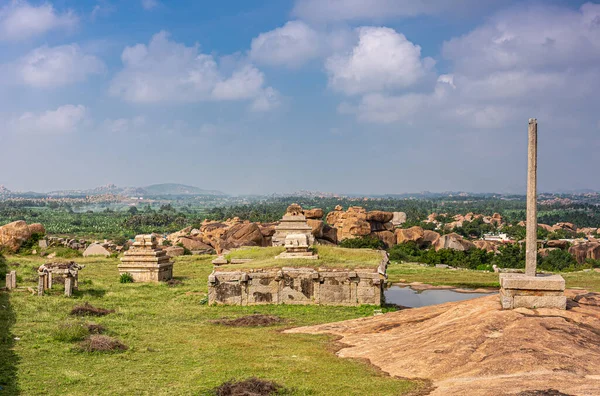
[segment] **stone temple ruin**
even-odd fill
[[[309,246],[314,245],[314,237],[312,233],[312,228],[308,225],[306,217],[301,206],[296,204],[292,204],[287,209],[279,224],[275,228],[275,233],[272,238],[272,246],[284,246],[286,242],[286,237],[291,234],[303,234],[307,236]]]
[[[373,251],[374,264],[366,264],[360,268],[344,268],[344,264],[331,263],[315,268],[314,264],[304,267],[298,266],[299,260],[307,259],[318,264],[319,257],[311,248],[312,242],[311,228],[307,225],[301,206],[293,204],[288,209],[282,227],[278,227],[272,243],[276,246],[285,246],[285,251],[275,257],[280,264],[273,264],[260,268],[254,260],[248,269],[244,268],[246,263],[234,264],[233,258],[227,269],[219,265],[209,276],[209,304],[253,305],[262,304],[283,304],[306,305],[310,304],[356,306],[361,305],[381,305],[388,261],[387,253]],[[218,264],[227,264],[226,260],[222,258]],[[342,250],[349,254],[346,249],[332,248]]]
[[[78,289],[78,271],[84,268],[84,266],[76,264],[76,262],[68,262],[46,263],[38,268],[38,295],[42,296],[45,290],[51,289],[54,281],[59,279],[64,280],[65,296],[69,297],[72,295],[73,291]]]
[[[158,248],[155,235],[137,235],[132,247],[127,251],[121,259],[121,263],[118,267],[120,274],[129,273],[135,282],[153,282],[166,281],[172,278],[173,274],[173,263],[170,258],[164,250]]]

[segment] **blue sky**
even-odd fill
[[[599,190],[597,155],[600,145],[600,3],[592,1],[366,0],[162,1],[158,0],[28,1],[0,1],[0,183],[13,190],[49,190],[93,187],[111,182],[121,186],[176,182],[234,193],[292,192],[299,189],[372,194],[430,191],[524,192],[525,186],[527,119],[537,116],[539,123],[540,190],[549,191],[589,188]]]

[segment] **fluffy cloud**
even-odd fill
[[[104,129],[114,133],[125,133],[130,132],[139,128],[145,125],[146,121],[145,117],[141,116],[135,116],[137,117],[130,118],[108,119],[104,121]]]
[[[465,12],[485,6],[481,0],[456,0],[452,1],[444,0],[297,0],[292,14],[302,19],[322,22],[331,21],[360,20],[386,20],[401,17],[412,17],[425,14],[438,14],[446,12]],[[500,0],[499,3],[507,1]]]
[[[444,44],[442,53],[449,63],[451,73],[441,76],[429,93],[386,94],[383,90],[360,98],[354,106],[358,119],[362,121],[383,123],[421,121],[440,125],[455,123],[474,128],[501,128],[517,121],[531,117],[543,118],[555,125],[569,125],[561,119],[561,113],[577,114],[580,125],[594,124],[596,110],[590,98],[595,97],[600,88],[597,65],[600,61],[600,5],[585,4],[579,10],[542,6],[512,8],[496,15],[466,35],[452,39]]]
[[[263,73],[251,65],[246,65],[236,70],[228,77],[224,76],[213,56],[199,53],[198,46],[190,47],[169,40],[167,32],[161,32],[153,36],[149,44],[138,44],[132,47],[126,47],[122,54],[124,69],[117,74],[111,84],[110,93],[131,102],[143,103],[164,102],[187,102],[256,99],[263,95],[266,90]]]
[[[70,10],[63,13],[58,13],[50,3],[45,3],[38,6],[32,6],[27,1],[12,0],[11,2],[0,9],[0,40],[21,40],[40,35],[52,30],[59,29],[68,29],[74,27],[78,22],[78,17]]]
[[[38,134],[61,134],[70,133],[76,130],[86,119],[87,110],[85,106],[81,105],[64,105],[55,110],[51,110],[40,113],[36,113],[28,112],[24,113],[19,117],[12,119],[9,123],[9,129],[17,133]]]
[[[53,47],[48,47],[44,46],[33,50],[19,60],[14,64],[2,68],[8,71],[7,76],[16,77],[12,82],[18,82],[35,87],[47,88],[65,85],[86,80],[90,75],[103,73],[105,70],[105,65],[100,59],[95,56],[83,53],[79,46],[75,44]]]
[[[160,3],[156,0],[143,0],[141,1],[142,7],[146,10],[150,10],[156,8],[159,4]]]
[[[251,58],[255,61],[270,65],[282,65],[290,67],[297,67],[318,56],[320,51],[321,42],[318,33],[312,28],[302,21],[289,21],[282,27],[261,34],[252,40],[250,54]]]
[[[433,60],[429,58],[421,59],[421,48],[407,40],[405,36],[389,28],[375,27],[360,27],[358,31],[358,43],[350,53],[342,55],[333,55],[327,59],[325,66],[329,76],[329,84],[334,89],[349,94],[357,94],[392,89],[406,88],[418,82],[434,64]]]

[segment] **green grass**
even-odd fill
[[[388,282],[419,282],[434,285],[447,285],[459,287],[475,288],[482,287],[499,287],[499,274],[490,272],[471,270],[455,270],[443,269],[432,267],[426,267],[416,264],[402,264],[392,263],[387,267]],[[572,272],[560,273],[565,279],[567,288],[582,288],[592,291],[600,292],[600,272],[590,271],[592,272]]]
[[[262,248],[258,247],[238,249],[225,256],[229,261],[233,258],[240,259],[253,259],[252,262],[241,264],[230,264],[219,266],[219,270],[232,271],[230,270],[272,268],[285,266],[290,267],[333,268],[346,268],[350,269],[365,268],[370,268],[374,269],[378,267],[382,259],[380,251],[368,249],[352,249],[321,245],[316,247],[316,252],[319,256],[317,260],[309,259],[275,259],[275,257],[286,249],[282,247],[272,247]]]
[[[372,315],[374,307],[336,307],[275,305],[246,307],[200,305],[207,292],[207,276],[212,270],[211,257],[186,256],[176,259],[174,274],[183,284],[174,288],[163,284],[119,283],[118,260],[111,258],[80,258],[75,261],[86,266],[80,273],[80,290],[76,291],[73,298],[64,298],[60,284],[43,297],[32,296],[26,289],[8,293],[0,291],[0,383],[7,394],[40,395],[202,395],[229,379],[243,379],[253,376],[274,381],[292,390],[294,395],[398,395],[417,389],[414,382],[387,377],[365,362],[335,357],[332,337],[280,333],[284,328],[335,321]],[[81,335],[63,328],[65,322],[75,320],[68,315],[72,307],[85,302],[117,311],[106,316],[80,319],[104,325],[107,335],[118,339],[130,347],[128,351],[116,354],[79,352],[75,347]],[[212,324],[212,320],[224,317],[237,317],[253,313],[263,313],[283,317],[284,323],[264,328],[235,328]],[[36,288],[34,268],[44,263],[40,257],[13,256],[7,258],[7,262],[20,262],[20,267],[11,266],[23,279],[19,286]]]

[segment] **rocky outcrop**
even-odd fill
[[[407,221],[407,214],[404,212],[393,212],[392,211],[393,215],[391,222],[395,228],[396,227],[399,226],[403,224]]]
[[[248,222],[234,225],[225,231],[222,238],[223,240],[219,247],[227,250],[244,246],[265,246],[265,240],[257,224]],[[219,254],[219,249],[216,250]]]
[[[316,219],[307,219],[307,224],[311,227],[312,231],[311,230],[312,234],[315,238],[322,239],[323,237],[323,229],[325,225],[324,221]]]
[[[367,220],[367,213],[365,209],[357,206],[350,207],[345,213],[341,208],[329,213],[326,218],[329,225],[337,230],[337,240],[340,241],[368,235],[371,233],[371,225]]]
[[[498,247],[500,244],[499,242],[493,241],[479,240],[475,240],[477,241],[473,241],[474,246],[479,249],[485,250],[488,252],[492,252],[497,253],[498,251]]]
[[[564,249],[562,250],[568,249],[569,245],[569,243],[568,241],[558,240],[549,240],[546,245],[549,248],[555,248]]]
[[[166,252],[169,257],[175,257],[184,255],[185,250],[184,249],[183,247],[175,246],[170,246],[165,249]]]
[[[423,234],[422,241],[418,241],[419,244],[423,246],[432,246],[436,244],[440,237],[440,234],[437,232],[429,230],[424,230]]]
[[[390,231],[386,230],[382,230],[384,231],[376,231],[371,234],[381,240],[384,244],[386,248],[389,248],[395,245],[396,245],[396,237],[394,233]]]
[[[337,235],[337,230],[329,225],[325,224],[322,231],[322,239],[334,244],[338,244]]]
[[[582,227],[584,228],[579,228],[577,229],[577,233],[582,233],[586,235],[587,236],[593,234],[597,234],[598,229],[597,228],[589,227]]]
[[[376,210],[374,211],[370,211],[366,213],[366,220],[370,222],[385,223],[390,222],[393,218],[393,214],[392,212],[380,211]]]
[[[215,252],[215,249],[211,246],[203,242],[203,239],[196,236],[190,236],[188,237],[183,237],[179,238],[179,243],[186,249],[197,254],[210,254]]]
[[[322,219],[324,215],[324,213],[323,209],[319,208],[315,208],[313,209],[305,209],[304,212],[306,219]]]
[[[464,239],[463,237],[455,233],[449,233],[451,234],[442,235],[438,240],[434,246],[435,250],[437,251],[441,249],[450,249],[460,251],[465,251],[475,247],[474,243]]]
[[[396,229],[395,232],[397,244],[405,243],[406,242],[413,241],[419,244],[423,239],[424,235],[424,231],[422,227],[415,226],[405,229]]]
[[[568,251],[572,255],[573,255],[579,264],[584,263],[587,258],[596,260],[600,259],[600,242],[584,242],[571,246]]]
[[[27,225],[25,221],[19,220],[0,227],[0,249],[5,249],[11,252],[17,252],[25,242],[31,238],[33,234],[45,234],[45,229],[41,224],[35,223],[30,226]]]

